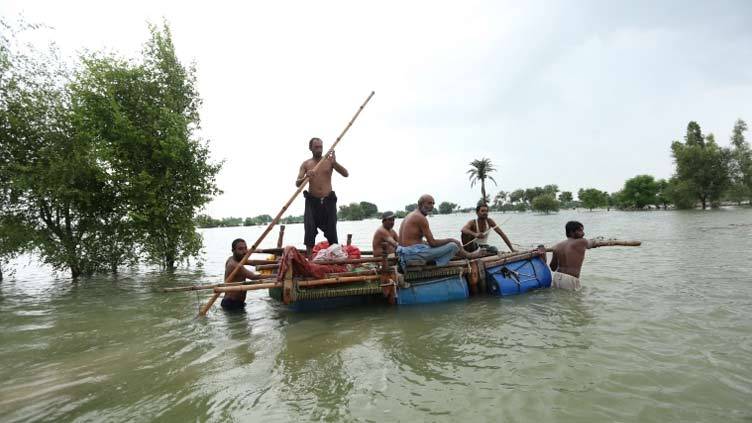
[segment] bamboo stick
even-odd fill
[[[233,270],[225,279],[225,283],[232,282],[239,269],[243,264],[257,249],[260,244],[271,230],[279,221],[284,213],[299,194],[307,185],[309,181],[308,177],[304,176],[303,181],[287,202],[283,206],[261,235],[253,245],[246,253]],[[337,145],[375,93],[373,90],[370,94],[329,149],[326,156],[331,155]],[[206,304],[199,309],[199,316],[205,316],[207,312],[218,298],[219,292],[215,292]],[[314,173],[324,160],[320,160],[313,169]]]
[[[239,282],[224,283],[214,284],[196,285],[165,288],[162,289],[162,292],[181,292],[203,290],[207,290],[212,289],[216,287],[229,286],[244,285],[248,285],[264,283],[272,282],[276,281],[276,278],[267,278],[263,279],[259,279],[251,281]]]
[[[318,261],[312,262],[316,264],[327,265],[339,265],[352,264],[375,263],[380,263],[382,259],[373,257],[375,258],[348,259],[340,260],[334,260]],[[277,264],[260,264],[256,266],[256,270],[262,270],[277,269],[279,266],[278,262]],[[389,258],[388,260],[391,264],[395,264],[397,260],[396,258]]]
[[[369,275],[367,276],[335,277],[312,280],[305,280],[296,282],[298,287],[309,287],[325,285],[343,284],[368,281],[379,280],[381,276],[379,275]],[[270,283],[250,285],[221,286],[213,288],[215,293],[232,292],[239,292],[260,289],[283,287],[282,283],[276,282],[274,283]]]
[[[282,248],[283,244],[284,235],[285,229],[285,225],[280,225],[280,228],[277,243],[277,248]]]

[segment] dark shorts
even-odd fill
[[[308,191],[304,191],[305,202],[304,223],[304,244],[308,247],[314,246],[316,237],[318,233],[318,229],[321,229],[330,245],[338,243],[338,239],[336,226],[337,220],[337,198],[333,190],[328,196],[323,198],[319,198],[311,196]]]
[[[224,297],[221,302],[221,307],[226,310],[241,310],[245,308],[245,302],[236,300],[230,298]]]

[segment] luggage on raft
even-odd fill
[[[551,286],[552,276],[550,269],[540,257],[535,257],[531,259],[527,259],[506,263],[502,265],[490,267],[486,269],[486,281],[488,293],[497,296],[507,296],[523,294],[529,291],[541,288],[548,288]]]

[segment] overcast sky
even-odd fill
[[[364,200],[376,203],[380,209],[401,209],[424,193],[469,207],[479,198],[479,187],[470,188],[466,172],[472,159],[489,157],[497,168],[489,193],[554,183],[564,190],[593,187],[611,192],[620,189],[625,180],[640,173],[669,178],[673,170],[669,142],[682,137],[688,121],[695,120],[725,146],[736,118],[752,121],[752,2],[625,1],[473,2],[203,2],[193,5],[177,1],[82,2],[64,1],[2,0],[0,14],[7,19],[22,15],[26,21],[44,23],[54,28],[44,33],[71,56],[84,49],[108,49],[134,57],[148,37],[147,22],[169,21],[180,59],[197,65],[199,91],[203,99],[202,132],[215,160],[225,160],[217,183],[224,192],[205,208],[212,217],[274,215],[292,194],[299,164],[311,154],[306,147],[310,136],[321,137],[328,148],[372,89],[377,93],[337,149],[337,160],[350,171],[350,178],[333,177],[340,204]],[[291,214],[303,214],[302,196],[290,207]]]

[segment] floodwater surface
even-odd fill
[[[168,275],[146,267],[73,282],[64,275],[56,275],[27,256],[15,261],[16,274],[0,284],[0,422],[40,421],[282,421],[305,420],[346,421],[528,421],[583,422],[752,421],[752,210],[739,208],[700,212],[648,212],[564,211],[554,215],[510,214],[493,215],[514,243],[527,247],[562,240],[564,223],[573,218],[584,222],[586,236],[642,240],[640,248],[602,248],[589,251],[582,273],[582,291],[544,290],[509,298],[478,298],[452,303],[406,307],[372,306],[313,313],[293,313],[259,291],[250,293],[246,312],[229,314],[215,306],[206,318],[195,319],[199,303],[207,300],[209,291],[162,294],[162,287],[219,282],[232,239],[240,236],[252,243],[264,228],[248,227],[203,230],[206,249],[204,263]],[[352,232],[354,244],[370,250],[370,236],[380,221],[340,222],[340,238]],[[436,235],[458,237],[458,229],[471,215],[433,216],[430,221]],[[286,243],[302,244],[302,225],[287,225]],[[489,236],[494,244],[504,245],[496,235]],[[274,231],[265,245],[277,242]]]

